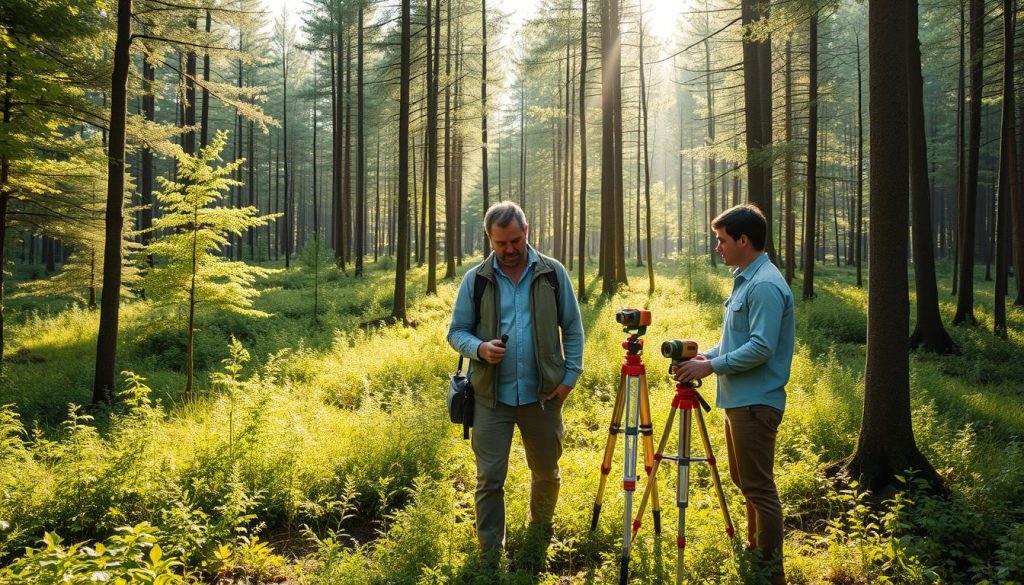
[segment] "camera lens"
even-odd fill
[[[676,348],[677,342],[675,341],[664,341],[661,346],[661,350],[662,356],[667,358],[671,358]]]

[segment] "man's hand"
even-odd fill
[[[711,364],[702,353],[674,368],[673,376],[676,381],[685,383],[704,378],[711,375],[713,371]]]
[[[548,401],[557,398],[560,402],[564,402],[569,394],[572,390],[572,388],[564,384],[559,384],[553,391],[546,396],[545,401]]]
[[[477,353],[481,360],[493,365],[501,362],[506,352],[505,343],[499,339],[496,339],[484,342],[478,347]]]

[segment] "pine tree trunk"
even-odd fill
[[[1015,102],[1014,89],[1014,29],[1013,24],[1015,9],[1013,0],[1003,0],[1004,42],[1002,113],[998,179],[996,232],[994,306],[994,334],[1005,339],[1007,335],[1006,310],[1006,298],[1008,290],[1008,275],[1009,267],[1011,212],[1010,205],[1011,193],[1017,190],[1017,181],[1014,106]]]
[[[649,284],[649,295],[655,292],[654,265],[652,246],[650,174],[650,162],[648,128],[648,110],[647,93],[644,58],[644,33],[642,13],[640,19],[640,29],[639,62],[640,101],[642,105],[643,137],[643,153],[645,205],[646,248]]]
[[[481,168],[482,178],[482,209],[485,214],[490,205],[489,182],[488,141],[488,134],[487,123],[488,119],[487,100],[487,57],[488,53],[487,36],[487,0],[481,0],[482,37],[481,56],[481,98],[482,102],[481,111],[481,150],[482,164]],[[482,251],[486,255],[488,248],[487,235],[485,231]],[[500,192],[500,171],[499,173],[499,194]]]
[[[771,259],[775,262],[774,245],[772,235],[772,162],[767,155],[772,143],[772,84],[771,37],[763,40],[755,41],[743,39],[743,63],[748,199],[762,210],[767,221],[767,230],[765,248]],[[769,3],[752,0],[743,0],[741,4],[741,17],[744,28],[769,16]],[[739,202],[739,192],[736,188],[734,201]]]
[[[907,4],[907,51],[908,61],[907,78],[910,178],[912,213],[912,229],[917,321],[909,342],[911,348],[922,347],[929,351],[942,354],[956,351],[956,346],[944,328],[939,311],[934,261],[934,243],[930,213],[931,195],[929,191],[927,163],[928,159],[924,123],[923,80],[922,75],[920,45],[918,39],[918,0],[909,0]]]
[[[959,216],[960,237],[958,242],[959,284],[956,313],[953,319],[953,325],[976,325],[977,320],[974,314],[974,265],[977,210],[977,194],[981,121],[981,105],[983,85],[984,13],[984,0],[969,0],[970,35],[970,96],[969,129],[967,152],[967,171],[965,179],[965,189]]]
[[[863,107],[862,100],[863,96],[861,58],[861,52],[858,34],[856,38],[858,94],[857,103],[858,136],[857,153],[857,189],[856,212],[855,246],[856,282],[858,288],[863,287],[862,270],[864,245],[863,238],[863,192],[864,162],[863,145],[864,141],[863,132]]]
[[[817,222],[817,153],[818,123],[817,50],[818,14],[814,13],[810,21],[809,63],[809,113],[808,130],[807,177],[805,200],[805,222],[804,241],[802,246],[804,275],[802,284],[803,300],[814,298],[814,272]]]
[[[849,474],[880,499],[886,498],[899,486],[897,477],[911,468],[937,489],[941,489],[942,480],[916,446],[911,419],[908,331],[909,319],[906,249],[906,219],[909,211],[905,188],[909,181],[907,132],[892,132],[893,128],[905,127],[907,116],[907,9],[905,4],[881,0],[869,0],[870,120],[871,193],[870,214],[873,220],[869,237],[871,249],[886,252],[872,255],[869,264],[867,347],[863,417],[856,450],[845,464]]]
[[[437,294],[436,272],[437,256],[437,226],[436,209],[438,156],[437,115],[439,96],[440,46],[440,0],[433,0],[436,6],[433,18],[434,33],[430,32],[431,24],[429,19],[427,25],[427,53],[432,55],[427,64],[427,86],[428,98],[426,159],[427,163],[427,243],[427,279],[426,294]],[[430,19],[431,0],[427,0],[426,10]]]
[[[410,42],[411,0],[401,0],[401,11],[400,108],[398,131],[399,137],[398,143],[399,154],[398,183],[397,260],[396,264],[394,297],[391,317],[402,322],[406,322],[406,272],[409,261],[409,122],[410,95],[409,85],[411,53]]]
[[[203,71],[202,103],[200,129],[201,129],[200,140],[200,148],[205,148],[208,143],[209,129],[209,90],[207,86],[210,78],[210,59],[209,50],[204,50]],[[212,21],[211,10],[205,10],[205,30],[208,39],[211,31]],[[239,47],[240,51],[245,50],[242,46],[242,33],[239,31]],[[239,62],[239,67],[241,70],[241,62]]]
[[[612,42],[611,47],[612,58],[611,62],[612,70],[610,77],[612,84],[614,135],[614,164],[615,170],[613,183],[614,189],[614,234],[615,284],[628,284],[625,262],[624,183],[623,131],[621,69],[620,0],[610,0],[609,22]]]
[[[352,77],[352,39],[350,34],[346,40],[345,49],[345,86],[343,102],[345,111],[344,116],[344,138],[342,166],[342,192],[343,218],[342,235],[344,243],[344,262],[346,263],[352,259],[353,253],[353,200],[351,175],[352,167],[352,134],[351,111],[352,93],[351,89]]]
[[[365,224],[366,218],[366,200],[365,177],[366,173],[365,150],[364,103],[364,13],[363,4],[360,3],[358,12],[357,35],[357,159],[356,213],[354,273],[357,278],[363,275],[363,258],[365,254],[366,228]]]
[[[127,120],[127,84],[130,62],[132,0],[118,0],[117,29],[111,85],[111,101],[108,156],[108,183],[105,218],[104,269],[94,382],[92,403],[110,402],[113,397],[118,330],[122,261],[123,208],[124,201],[126,124]],[[6,191],[7,171],[5,167],[0,178],[0,211],[6,212],[7,195]],[[4,115],[6,124],[9,120],[9,103],[5,102]],[[0,327],[0,355],[2,352],[2,327]]]
[[[153,151],[145,144],[141,150],[141,172],[140,183],[141,205],[140,222],[141,242],[144,247],[148,245],[152,238],[151,230],[153,221],[153,198],[154,178]],[[155,96],[154,92],[155,68],[144,55],[143,60],[143,117],[150,122],[155,122]],[[151,268],[153,264],[153,258],[152,254],[146,254],[146,265]]]
[[[712,79],[709,38],[705,37],[704,41],[706,73],[705,85],[708,114],[706,146],[713,149],[715,145],[714,98],[712,88]],[[718,215],[717,206],[716,179],[716,161],[713,152],[709,152],[708,159],[708,174],[704,181],[707,191],[706,202],[708,214],[708,225]],[[704,237],[711,266],[717,266],[717,260],[713,236],[709,234]]]
[[[455,278],[455,247],[456,225],[454,199],[454,168],[452,134],[451,98],[452,88],[451,63],[452,47],[451,20],[451,0],[446,4],[446,30],[445,71],[444,154],[443,164],[444,168],[445,235],[445,256],[446,270],[444,278]]]
[[[785,152],[784,171],[785,256],[785,278],[787,283],[791,283],[795,275],[795,218],[793,202],[793,138],[792,95],[793,91],[792,70],[792,40],[791,36],[787,38],[785,51],[784,126],[786,148]]]
[[[584,1],[582,5],[581,26],[581,57],[579,90],[580,146],[581,153],[580,160],[580,177],[579,220],[580,228],[578,258],[578,277],[577,296],[580,303],[587,299],[585,278],[587,233],[586,216],[587,163],[586,101],[586,88],[588,29],[588,2]]]

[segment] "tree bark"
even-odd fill
[[[870,211],[873,222],[869,237],[871,249],[885,252],[872,254],[869,265],[867,352],[863,417],[856,450],[845,464],[850,476],[881,499],[900,487],[896,477],[911,469],[937,489],[941,489],[942,480],[916,446],[911,419],[908,337],[909,313],[906,249],[906,219],[909,211],[905,188],[909,181],[907,132],[892,132],[893,128],[905,127],[907,116],[907,9],[905,4],[883,0],[869,0],[870,118],[871,196]]]
[[[366,164],[365,159],[364,95],[364,7],[360,1],[358,12],[357,35],[357,143],[356,213],[354,273],[357,278],[363,275],[363,259],[366,236],[365,213],[366,192],[365,187]]]
[[[644,174],[645,208],[646,248],[649,283],[649,294],[653,294],[655,290],[651,229],[651,207],[648,121],[648,108],[644,56],[644,31],[642,13],[640,19],[640,43],[639,48],[640,70],[639,74],[640,86],[640,100],[642,105]]]
[[[583,302],[587,299],[585,278],[586,256],[586,200],[587,178],[587,144],[586,121],[586,89],[588,26],[588,2],[583,0],[582,5],[580,50],[581,54],[579,92],[579,116],[580,148],[581,152],[580,165],[579,225],[578,274],[577,296],[579,301]]]
[[[814,298],[814,273],[817,209],[817,178],[818,86],[817,58],[818,46],[817,38],[818,28],[818,15],[816,11],[811,17],[810,24],[809,58],[809,104],[807,170],[807,180],[805,197],[804,238],[802,247],[803,263],[803,277],[802,290],[803,300]]]
[[[111,101],[108,155],[108,184],[105,216],[104,269],[94,382],[92,400],[94,404],[111,401],[113,397],[118,331],[122,260],[123,213],[125,174],[125,154],[127,107],[127,83],[130,63],[131,25],[133,7],[132,0],[118,0],[117,29],[111,85]],[[0,178],[0,184],[6,185],[6,176]],[[5,117],[9,114],[5,105]]]
[[[997,203],[994,303],[994,333],[1001,338],[1007,338],[1006,307],[1006,298],[1008,290],[1008,274],[1009,268],[1011,212],[1010,205],[1011,193],[1017,190],[1017,181],[1014,107],[1015,103],[1014,88],[1014,30],[1013,23],[1016,3],[1012,0],[1003,0],[1004,42],[1002,108]]]
[[[428,94],[427,105],[427,163],[428,197],[427,214],[428,223],[427,230],[427,277],[426,294],[437,294],[436,270],[437,258],[437,226],[436,209],[438,152],[437,143],[437,115],[439,96],[440,48],[440,0],[433,0],[436,6],[433,25],[435,29],[431,40],[430,23],[429,19],[427,25],[427,53],[431,55],[433,42],[433,54],[427,66],[427,90]],[[427,0],[428,19],[431,11],[431,0]]]
[[[745,37],[743,41],[743,65],[748,199],[762,210],[767,221],[765,248],[771,259],[775,261],[774,245],[772,235],[772,158],[770,150],[772,145],[772,84],[771,38],[755,41]],[[744,28],[769,16],[769,3],[752,0],[743,0],[741,4],[741,18]],[[738,188],[735,194],[738,201]]]
[[[482,208],[484,215],[490,205],[489,182],[488,141],[488,134],[487,123],[488,119],[487,100],[487,56],[488,52],[487,37],[487,0],[481,0],[482,39],[481,56],[481,98],[482,102],[481,111],[481,117],[482,197]],[[486,256],[488,248],[487,234],[484,232],[482,250]],[[499,193],[500,191],[500,175],[499,177]]]
[[[454,201],[455,181],[452,133],[451,97],[452,89],[451,62],[452,49],[451,18],[451,0],[446,4],[446,30],[445,71],[444,154],[444,191],[445,213],[445,257],[446,269],[444,279],[455,278],[456,216]]]
[[[394,296],[391,317],[404,323],[406,319],[406,268],[409,262],[409,120],[410,95],[409,86],[411,52],[410,45],[411,0],[401,0],[401,11],[400,106],[398,132],[399,136],[398,153],[399,163],[398,178],[397,259],[396,263]]]
[[[952,324],[969,326],[978,324],[974,312],[974,267],[977,194],[981,122],[981,105],[983,86],[984,0],[969,0],[970,34],[970,92],[969,131],[967,153],[967,174],[965,180],[965,189],[959,216],[960,237],[958,246],[959,284],[956,313]]]
[[[785,248],[785,278],[787,283],[791,283],[795,275],[795,216],[793,206],[793,138],[792,131],[793,127],[792,112],[792,39],[787,37],[785,53],[785,78],[784,127],[786,148],[784,166],[784,180]]]
[[[934,243],[930,210],[931,204],[928,177],[928,159],[924,123],[923,83],[920,47],[918,39],[918,0],[910,0],[906,2],[907,18],[907,80],[910,181],[912,210],[912,248],[916,289],[916,306],[917,320],[909,341],[911,349],[921,347],[932,352],[944,354],[956,351],[957,347],[944,328],[939,310],[934,260]]]
[[[863,107],[862,100],[863,96],[861,58],[861,51],[859,41],[859,35],[856,36],[858,93],[857,104],[858,135],[857,154],[857,188],[855,244],[856,283],[858,288],[863,286],[862,274],[863,238],[863,179],[864,175],[863,162],[864,158],[863,151]]]

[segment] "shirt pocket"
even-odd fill
[[[748,306],[742,299],[731,299],[728,304],[726,313],[727,313],[726,319],[728,328],[734,331],[746,333],[749,333]]]

